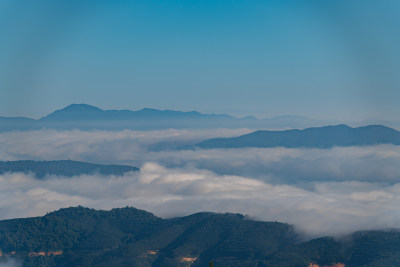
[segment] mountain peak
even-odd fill
[[[72,104],[62,109],[58,110],[57,110],[50,114],[40,119],[41,120],[46,120],[55,121],[60,120],[60,119],[65,121],[72,120],[81,120],[90,118],[97,117],[103,113],[103,110],[94,106],[93,106],[86,104]]]
[[[70,111],[77,112],[88,111],[92,112],[103,111],[103,110],[94,106],[88,105],[89,104],[85,104],[81,103],[83,104],[71,104],[61,110],[64,111]]]

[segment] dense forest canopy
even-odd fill
[[[400,232],[396,230],[384,231],[363,231],[338,239],[327,237],[304,241],[297,235],[292,226],[283,223],[254,221],[240,214],[199,213],[184,217],[161,219],[148,212],[130,207],[114,209],[109,211],[97,210],[81,207],[75,207],[58,210],[41,217],[0,221],[0,245],[3,255],[3,260],[16,258],[22,260],[25,266],[155,266],[206,266],[211,261],[217,266],[307,266],[311,263],[326,265],[343,263],[347,266],[394,266],[400,264]]]

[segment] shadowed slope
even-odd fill
[[[346,125],[338,125],[336,126],[330,126],[314,128],[309,128],[302,130],[268,131],[258,131],[238,137],[230,138],[221,138],[209,139],[197,144],[198,147],[205,148],[231,148],[254,147],[285,147],[294,148],[298,147],[321,148],[329,148],[335,146],[355,146],[385,144],[391,144],[400,145],[400,132],[388,127],[377,125],[372,125],[363,127],[353,128]]]

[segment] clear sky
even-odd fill
[[[72,103],[86,103],[105,109],[140,109],[144,107],[181,110],[196,110],[207,113],[227,113],[235,115],[253,115],[264,117],[286,114],[345,120],[360,120],[368,118],[400,120],[400,1],[394,0],[279,1],[233,0],[130,1],[124,0],[94,1],[76,0],[0,0],[0,116],[18,116],[39,117]]]

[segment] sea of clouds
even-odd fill
[[[109,209],[117,207],[132,206],[150,211],[161,217],[182,216],[201,211],[228,212],[238,212],[260,220],[286,222],[294,225],[301,232],[310,236],[339,235],[358,230],[371,229],[400,228],[400,146],[385,145],[360,147],[337,147],[330,149],[249,148],[237,149],[179,149],[210,137],[235,136],[250,132],[245,129],[235,130],[206,130],[202,131],[172,130],[143,132],[133,131],[57,131],[49,130],[0,133],[0,160],[18,160],[22,159],[49,160],[69,159],[108,164],[127,164],[140,167],[140,172],[127,173],[122,176],[84,175],[72,177],[48,176],[43,180],[37,179],[33,174],[7,173],[0,175],[0,219],[42,215],[60,208],[79,205],[101,209]]]

